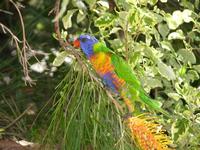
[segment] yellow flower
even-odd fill
[[[146,116],[140,116],[136,117],[131,117],[127,119],[128,125],[131,131],[131,135],[135,143],[140,149],[145,150],[169,150],[171,149],[167,146],[170,144],[172,144],[172,142],[166,134],[165,135],[163,129],[162,131],[162,126],[156,123],[155,123],[154,119]]]

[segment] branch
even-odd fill
[[[27,85],[27,81],[28,82],[30,86],[34,83],[30,76],[29,77],[28,63],[29,65],[27,55],[27,50],[28,50],[32,49],[30,48],[28,43],[26,39],[26,36],[24,24],[22,15],[17,5],[11,0],[9,0],[14,6],[15,7],[17,11],[19,16],[22,29],[22,48],[20,51],[19,45],[15,43],[16,44],[19,55],[19,60],[23,68],[23,71],[25,78],[24,78],[26,86]]]

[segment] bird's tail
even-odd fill
[[[157,101],[150,98],[143,92],[140,92],[138,96],[141,100],[141,101],[147,105],[148,108],[149,106],[149,108],[162,113],[167,116],[169,116],[169,115],[166,111],[161,108],[161,104]],[[126,92],[123,90],[121,93],[121,97],[123,98],[124,102],[126,105],[129,111],[129,112],[133,112],[134,110],[134,105],[132,99],[129,99],[127,96]]]
[[[157,101],[150,98],[145,94],[142,92],[139,94],[140,99],[148,106],[150,107],[148,108],[154,109],[152,110],[158,111],[162,113],[167,116],[169,116],[169,115],[166,111],[161,108],[161,104]]]

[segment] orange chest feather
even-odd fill
[[[111,72],[115,69],[114,68],[111,62],[111,58],[110,55],[103,53],[98,53],[96,54],[91,57],[90,56],[90,61],[94,68],[97,72],[98,73],[101,75],[103,75],[109,72]]]

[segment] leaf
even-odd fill
[[[88,7],[93,8],[96,2],[96,0],[85,0],[85,2],[90,6]]]
[[[175,141],[177,141],[179,137],[180,136],[186,132],[188,128],[188,125],[189,121],[187,119],[183,118],[181,119],[177,119],[172,125],[171,131],[172,133],[172,139]]]
[[[120,39],[115,39],[111,41],[110,40],[111,46],[114,50],[118,50],[118,49],[122,48],[123,44]]]
[[[97,2],[99,4],[107,9],[109,9],[109,3],[106,1],[101,0]],[[90,1],[91,1],[92,0],[90,0]]]
[[[163,87],[163,86],[160,80],[149,77],[147,78],[146,78],[144,82],[147,86],[151,87],[151,89],[158,87]]]
[[[172,15],[168,14],[165,15],[166,21],[170,29],[174,30],[175,29],[180,25],[183,23],[182,12],[178,10],[179,11],[174,11]]]
[[[74,2],[74,6],[77,7],[82,10],[87,10],[87,7],[83,1],[79,0],[75,1]]]
[[[169,51],[174,51],[174,50],[170,42],[168,41],[163,41],[161,42],[161,46],[164,50],[165,49]]]
[[[142,49],[144,51],[145,55],[155,61],[164,55],[159,51],[152,47],[146,46]]]
[[[139,57],[140,59],[141,52],[140,51],[136,51],[134,52],[133,52],[130,58],[130,63],[134,64],[133,65],[134,68],[138,63]]]
[[[182,66],[179,70],[179,75],[181,76],[185,75],[185,74],[187,70],[185,66]]]
[[[173,99],[177,101],[181,98],[181,97],[182,96],[177,93],[167,93],[168,96]]]
[[[71,16],[72,18],[73,14],[78,10],[76,9],[71,9],[73,10],[69,10],[66,15],[62,18],[63,25],[65,29],[67,29],[71,27],[72,25]]]
[[[98,18],[95,22],[95,25],[99,27],[106,27],[110,25],[113,21],[115,18],[116,17],[112,14],[110,13],[106,13],[104,14]]]
[[[170,33],[168,36],[168,40],[177,39],[185,40],[183,39],[185,39],[185,37],[182,30],[178,29],[180,30],[178,30],[175,32]]]
[[[193,21],[193,18],[191,17],[192,13],[192,11],[187,9],[185,9],[182,13],[183,18],[184,22],[189,23],[191,21]]]
[[[199,74],[200,72],[200,65],[194,65],[193,67]]]
[[[58,66],[62,65],[62,64],[65,60],[65,59],[69,54],[65,51],[63,51],[59,53],[56,57],[53,62],[53,66],[59,67]]]
[[[182,49],[177,52],[177,53],[183,57],[183,62],[187,63],[190,62],[191,64],[195,64],[196,62],[196,58],[194,54],[192,54],[194,53],[190,51],[185,49]]]
[[[159,1],[157,0],[148,0],[148,2],[150,5],[154,5]]]
[[[112,34],[117,32],[122,29],[118,27],[114,27],[114,29],[113,27],[109,34]]]
[[[79,10],[77,17],[77,23],[79,23],[85,19],[86,15],[82,10]]]
[[[157,66],[158,64],[158,70],[161,75],[169,80],[175,80],[176,78],[175,74],[172,68],[170,67],[172,66],[168,66],[161,61],[158,61]]]
[[[162,37],[164,38],[168,35],[170,30],[169,29],[167,25],[168,24],[161,23],[159,24],[158,25],[158,30]]]
[[[163,3],[167,3],[167,0],[159,0]]]
[[[193,70],[189,70],[187,73],[187,78],[190,82],[191,79],[192,82],[199,79],[199,75],[198,75],[197,71]]]

